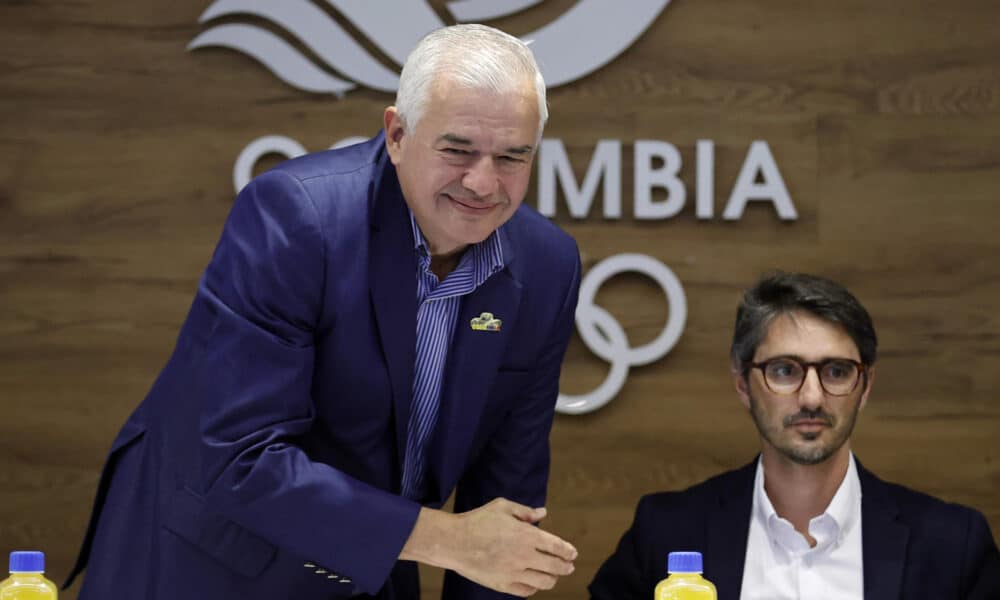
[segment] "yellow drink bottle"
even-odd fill
[[[658,583],[655,589],[654,600],[717,600],[716,588],[712,583],[702,577],[702,556],[700,552],[671,552],[668,556],[668,577]]]
[[[10,577],[0,582],[0,600],[57,600],[57,588],[53,582],[43,576],[45,559],[43,552],[35,551],[15,551],[10,554]]]

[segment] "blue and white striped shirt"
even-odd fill
[[[410,217],[417,257],[417,291],[416,356],[412,398],[402,483],[402,495],[419,501],[424,495],[425,452],[437,419],[445,364],[460,309],[462,296],[470,294],[492,275],[504,268],[503,251],[498,231],[494,231],[487,239],[468,248],[453,271],[441,282],[432,271],[429,249],[411,211]]]

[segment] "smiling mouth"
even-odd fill
[[[497,204],[486,203],[474,200],[462,199],[457,198],[448,194],[443,194],[450,202],[464,212],[471,212],[477,214],[487,213],[496,208]]]

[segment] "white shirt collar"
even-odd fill
[[[859,519],[857,508],[860,504],[861,489],[854,457],[852,452],[849,456],[849,465],[844,477],[830,503],[823,513],[810,520],[809,529],[810,535],[817,541],[817,545],[811,548],[804,536],[798,533],[790,522],[777,514],[766,492],[764,485],[764,469],[761,457],[758,460],[754,484],[753,515],[763,526],[769,538],[791,555],[803,555],[823,552],[840,544],[851,529],[856,526]]]

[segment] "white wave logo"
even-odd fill
[[[199,23],[205,23],[219,18],[247,16],[263,19],[291,35],[324,63],[321,67],[283,38],[268,29],[247,23],[221,23],[210,27],[189,43],[188,50],[209,47],[224,47],[244,53],[256,59],[287,84],[304,91],[342,95],[360,85],[383,92],[395,92],[398,84],[398,70],[392,70],[374,57],[316,3],[323,1],[369,38],[370,42],[400,68],[409,52],[426,33],[445,25],[439,16],[424,0],[402,0],[391,3],[360,0],[217,0],[200,16]],[[556,20],[523,37],[531,46],[549,88],[562,85],[582,77],[605,65],[631,46],[668,4],[671,0],[630,0],[627,4],[614,0],[581,0]],[[543,0],[453,0],[446,7],[457,22],[480,22],[510,15],[539,4]]]

